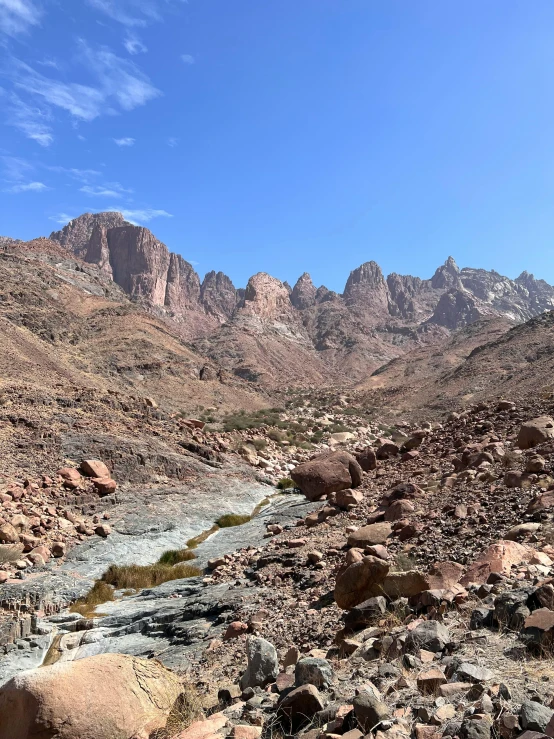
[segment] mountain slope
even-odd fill
[[[418,409],[433,409],[441,413],[484,400],[506,397],[515,399],[534,396],[540,399],[554,394],[554,380],[552,372],[554,357],[554,311],[548,311],[522,324],[516,325],[504,318],[497,317],[478,321],[458,331],[437,347],[427,347],[412,351],[382,367],[357,386],[367,403],[377,406],[383,406],[403,412]]]

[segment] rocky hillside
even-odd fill
[[[388,407],[400,412],[409,411],[418,414],[431,412],[439,414],[482,400],[507,395],[522,397],[534,393],[541,397],[550,397],[554,391],[552,364],[554,360],[554,311],[547,311],[522,324],[510,327],[510,322],[503,318],[496,318],[481,320],[455,332],[437,347],[425,347],[411,351],[385,365],[361,383],[357,388],[364,402],[381,408]]]
[[[87,262],[97,265],[106,276],[118,284],[131,298],[144,300],[154,311],[178,321],[182,334],[197,341],[196,348],[226,370],[269,387],[281,387],[283,383],[307,385],[331,382],[352,383],[410,349],[442,342],[451,332],[485,318],[503,318],[518,324],[554,307],[554,287],[525,272],[513,281],[493,271],[465,268],[460,270],[451,257],[428,280],[394,273],[385,278],[376,262],[370,261],[352,271],[341,295],[314,285],[308,273],[303,274],[292,289],[272,276],[262,273],[253,276],[244,290],[236,289],[229,278],[221,272],[208,272],[202,281],[191,265],[179,255],[172,253],[147,229],[126,223],[120,213],[83,214],[49,237]]]
[[[26,601],[51,606],[52,614],[35,607],[31,617],[24,611],[5,625],[0,674],[10,678],[0,686],[0,738],[46,736],[64,739],[135,737],[170,739],[270,739],[276,735],[307,739],[438,739],[457,736],[463,739],[539,739],[552,736],[554,694],[551,686],[554,621],[553,577],[554,425],[552,401],[530,397],[524,401],[481,402],[438,423],[403,424],[374,437],[375,425],[327,442],[335,448],[291,464],[293,479],[309,503],[303,505],[293,493],[287,508],[274,508],[232,529],[216,531],[194,550],[199,571],[135,590],[103,584],[112,594],[85,613],[63,610],[64,599],[79,590],[75,574],[123,551],[121,541],[135,538],[125,553],[148,558],[143,542],[154,533],[120,509],[131,502],[99,499],[86,518],[67,511],[71,495],[93,494],[81,473],[99,472],[98,461],[82,461],[80,471],[61,470],[56,480],[33,481],[4,493],[4,509],[14,522],[1,530],[29,539],[24,527],[37,527],[33,509],[41,498],[66,509],[68,522],[79,521],[92,545],[78,544],[65,563],[39,561],[54,545],[38,547],[25,556],[35,560],[25,581],[9,578],[0,589],[4,604]],[[288,416],[321,418],[322,411],[340,421],[363,421],[345,399],[340,410],[303,405]],[[150,498],[176,512],[176,499],[150,488]],[[31,601],[48,577],[55,586],[47,597]],[[292,461],[297,453],[283,445],[280,451]],[[61,534],[54,529],[48,535],[59,543]],[[256,431],[272,440],[270,428]]]

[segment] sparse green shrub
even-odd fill
[[[158,561],[159,564],[174,565],[180,562],[189,561],[196,558],[194,552],[187,548],[186,549],[174,550],[169,550],[162,554]]]
[[[296,487],[294,481],[290,478],[283,478],[278,481],[278,482],[276,486],[278,490],[284,490]]]
[[[221,528],[227,528],[241,525],[251,521],[251,515],[230,514],[226,514],[217,519],[216,524]]]
[[[257,451],[261,451],[267,448],[267,442],[264,438],[257,437],[251,440],[251,442]]]
[[[328,427],[329,432],[332,433],[339,433],[350,432],[351,430],[350,428],[340,423],[335,423]]]

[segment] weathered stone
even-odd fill
[[[368,599],[360,603],[345,614],[343,618],[346,627],[355,630],[371,624],[377,619],[383,616],[386,612],[386,599],[382,596],[377,596]]]
[[[384,544],[392,532],[392,526],[388,523],[375,523],[360,528],[356,531],[350,534],[348,538],[348,545],[352,547],[359,547],[363,548],[370,545]]]
[[[347,609],[354,607],[371,597],[380,594],[379,589],[389,570],[389,566],[385,561],[375,557],[368,556],[350,565],[337,577],[335,588],[335,601],[340,608]]]
[[[393,572],[387,575],[382,584],[382,593],[392,600],[402,597],[412,597],[418,595],[423,592],[429,590],[429,581],[426,575],[414,570],[409,571]]]
[[[321,455],[310,461],[301,464],[291,471],[291,477],[309,500],[318,500],[321,496],[345,489],[358,487],[361,483],[362,477],[362,469],[354,457],[344,450]]]
[[[164,726],[168,715],[182,689],[181,680],[155,660],[145,660],[118,654],[102,654],[95,656],[23,672],[0,688],[0,739],[30,739],[36,737],[63,739],[111,739],[115,737],[145,736]]]
[[[109,469],[106,464],[99,460],[83,460],[80,465],[80,469],[84,475],[93,478],[110,478],[111,474]]]
[[[286,694],[279,702],[278,707],[278,713],[289,721],[293,730],[297,731],[303,726],[309,723],[315,714],[323,709],[324,705],[318,690],[314,685],[308,684],[299,687]]]
[[[363,471],[367,472],[376,469],[378,464],[375,452],[371,447],[366,447],[363,451],[359,452],[355,455],[358,462]]]
[[[308,684],[314,685],[318,688],[327,688],[331,683],[333,676],[333,670],[328,660],[309,657],[300,660],[296,663],[295,672],[295,682],[297,686]]]
[[[248,665],[240,681],[241,690],[251,687],[264,686],[276,678],[279,672],[279,668],[277,654],[273,645],[264,639],[259,637],[251,637],[246,641]]]
[[[414,651],[422,648],[435,653],[443,650],[450,641],[450,635],[448,629],[442,624],[436,621],[424,621],[411,630],[408,634],[406,641],[406,651]]]
[[[464,586],[474,583],[485,583],[491,573],[510,574],[512,565],[518,565],[528,560],[531,555],[531,550],[527,547],[512,541],[502,540],[489,546],[468,569],[465,575],[461,578],[460,583]]]
[[[65,487],[69,489],[74,489],[78,487],[81,483],[82,479],[81,475],[77,469],[73,468],[61,468],[57,473],[62,479]]]
[[[345,490],[337,491],[335,501],[337,506],[341,508],[345,509],[351,506],[355,506],[362,502],[364,497],[363,493],[359,490],[354,490],[349,489]]]
[[[528,449],[554,438],[554,419],[548,416],[541,416],[524,423],[521,427],[517,439],[517,445],[522,449]]]
[[[474,665],[470,663],[464,662],[456,669],[456,673],[461,680],[467,682],[478,682],[489,681],[493,679],[494,673],[487,668]]]
[[[417,678],[417,683],[419,691],[424,694],[430,693],[434,694],[438,691],[439,686],[447,682],[446,678],[443,672],[437,668],[433,668],[419,674]]]
[[[5,523],[0,526],[0,542],[7,544],[14,544],[19,542],[19,535],[14,526],[9,523]]]
[[[388,707],[378,698],[373,693],[363,690],[352,701],[356,718],[363,731],[367,733],[377,728],[381,722],[390,720],[391,716]]]
[[[491,723],[487,720],[479,720],[472,717],[470,719],[466,719],[462,724],[460,731],[460,739],[490,739],[491,733]]]
[[[112,479],[108,477],[102,478],[93,478],[92,481],[95,489],[97,493],[101,496],[110,495],[114,493],[117,488],[117,483]]]
[[[520,714],[520,722],[523,729],[545,733],[547,727],[554,714],[554,710],[534,701],[527,700],[522,703]]]

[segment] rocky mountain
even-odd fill
[[[221,273],[209,272],[202,283],[190,263],[177,254],[173,253],[147,229],[127,223],[120,213],[85,214],[71,221],[60,231],[51,233],[50,239],[56,241],[85,262],[97,265],[104,274],[120,286],[131,298],[141,301],[155,309],[174,318],[182,323],[182,329],[190,338],[204,335],[231,316],[237,301],[236,291],[230,279]]]
[[[368,261],[352,271],[341,295],[322,286],[316,287],[305,272],[292,287],[263,272],[251,277],[245,290],[236,289],[229,277],[220,272],[208,272],[202,282],[191,264],[171,251],[147,229],[126,223],[121,213],[99,213],[80,216],[49,237],[74,254],[95,265],[133,299],[180,323],[182,334],[195,342],[196,349],[230,372],[273,388],[286,383],[305,385],[330,382],[353,383],[367,377],[372,371],[416,347],[440,344],[454,331],[483,319],[501,317],[518,324],[554,307],[554,287],[526,272],[512,280],[496,272],[469,268],[459,269],[452,256],[428,279],[393,273],[385,277],[376,261]]]

